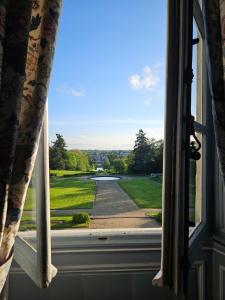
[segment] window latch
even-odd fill
[[[191,121],[190,132],[190,136],[192,136],[194,140],[191,140],[190,143],[190,158],[197,161],[198,160],[201,158],[201,155],[199,151],[201,148],[201,144],[195,133],[194,126],[194,116],[191,116]]]
[[[195,45],[199,43],[199,38],[196,38],[192,39],[192,45]]]

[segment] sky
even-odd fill
[[[125,150],[132,149],[138,130],[142,128],[149,138],[161,139],[163,137],[165,80],[166,32],[166,0],[64,0],[60,21],[48,97],[49,103],[49,134],[50,142],[55,140],[55,133],[62,134],[67,144],[69,149],[86,149]]]

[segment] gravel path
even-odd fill
[[[93,219],[91,223],[90,228],[138,228],[159,227],[159,224],[154,220],[146,216],[146,211],[149,211],[149,209],[139,209],[138,207],[120,187],[116,181],[99,181],[97,183],[96,198],[93,209],[92,214]]]
[[[85,209],[55,210],[51,210],[51,216],[61,216],[72,215],[81,212],[88,212],[92,216],[92,220],[89,228],[144,228],[159,227],[159,224],[153,219],[146,216],[146,213],[150,211],[161,211],[156,209],[140,209],[130,197],[122,190],[116,181],[96,181],[96,199],[93,204],[93,209]],[[31,211],[25,211],[22,213],[26,216],[30,216],[34,213]],[[89,178],[84,178],[87,180]]]

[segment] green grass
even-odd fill
[[[58,216],[56,217],[51,217],[51,229],[57,229],[76,228],[87,228],[89,225],[89,219],[87,222],[78,224],[74,224],[73,217],[74,216]],[[19,231],[35,230],[36,228],[36,224],[34,220],[32,220],[32,218],[27,216],[23,216],[21,222]]]
[[[150,212],[146,214],[148,215],[148,216],[154,219],[161,225],[162,225],[162,212]]]
[[[64,209],[87,208],[92,208],[95,197],[96,183],[90,180],[84,181],[86,180],[79,180],[75,178],[70,177],[68,178],[50,178],[50,203],[51,209]],[[25,203],[24,210],[32,210],[32,187],[29,187],[27,197]]]
[[[75,175],[83,175],[87,174],[94,173],[93,171],[87,171],[87,172],[75,170],[76,171],[66,170],[51,170],[49,171],[50,175],[60,176],[58,177],[62,176]]]
[[[119,181],[119,184],[124,191],[131,197],[140,208],[161,208],[162,206],[162,201],[161,197],[162,191],[162,187],[161,178],[135,178],[133,179],[127,180],[123,180]]]

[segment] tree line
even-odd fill
[[[163,140],[156,140],[153,138],[149,139],[141,128],[136,136],[135,144],[133,149],[127,157],[121,157],[113,151],[108,154],[104,161],[103,166],[104,170],[110,173],[117,173],[124,174],[128,173],[139,174],[162,173],[163,151]],[[94,170],[96,167],[91,157],[87,152],[78,150],[67,150],[65,141],[62,135],[56,133],[56,139],[49,148],[50,165],[50,169],[55,170],[72,170],[87,171]]]
[[[67,147],[64,139],[62,135],[58,134],[56,134],[56,140],[52,143],[53,145],[49,147],[49,166],[51,170],[74,170],[85,171],[83,172],[89,171],[92,169],[89,156],[84,152],[79,150],[67,150],[66,147]]]

